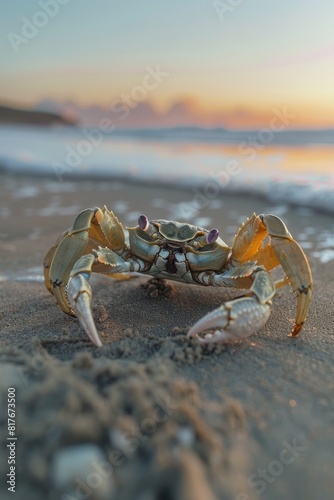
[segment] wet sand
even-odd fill
[[[194,209],[194,193],[164,188],[106,181],[58,182],[54,180],[0,175],[0,228],[1,414],[2,430],[7,438],[6,399],[8,386],[15,387],[17,420],[16,498],[49,499],[201,499],[333,499],[334,431],[334,402],[333,305],[334,261],[330,259],[333,248],[333,218],[312,212],[272,206],[252,198],[227,197],[222,192],[197,214]],[[63,314],[41,281],[43,256],[60,233],[71,225],[76,213],[85,208],[105,205],[114,211],[124,225],[133,226],[139,214],[144,213],[150,218],[178,219],[177,213],[188,207],[189,221],[220,229],[221,236],[229,245],[243,219],[253,213],[276,213],[283,218],[292,233],[306,250],[314,276],[314,296],[309,317],[299,338],[289,338],[296,305],[294,295],[288,288],[280,289],[273,300],[272,314],[265,327],[247,339],[230,345],[203,347],[185,337],[189,327],[203,315],[235,295],[230,289],[215,290],[169,282],[159,286],[145,277],[119,282],[98,276],[93,279],[93,314],[104,345],[100,350],[91,345],[77,321]],[[1,478],[9,472],[7,460],[1,463]],[[0,498],[12,498],[6,487]]]

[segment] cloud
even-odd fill
[[[273,113],[271,109],[263,111],[257,111],[243,107],[228,109],[208,110],[200,106],[194,98],[184,98],[172,103],[166,111],[160,111],[149,101],[137,102],[131,107],[123,102],[117,101],[113,108],[99,105],[81,106],[72,101],[59,101],[48,99],[38,102],[34,108],[39,110],[56,112],[67,118],[74,118],[83,126],[95,126],[102,120],[108,118],[118,128],[155,127],[193,126],[208,127],[221,127],[235,129],[253,129],[268,126]],[[300,120],[293,125],[301,125]]]
[[[327,46],[321,47],[315,50],[307,51],[292,55],[282,58],[274,60],[269,62],[264,65],[266,67],[272,67],[287,66],[303,64],[308,64],[312,62],[318,62],[326,58],[334,58],[334,44]]]

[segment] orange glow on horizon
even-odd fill
[[[193,97],[181,97],[174,101],[168,100],[149,99],[137,104],[136,109],[144,106],[152,110],[152,114],[156,117],[157,126],[179,126],[177,125],[212,127],[220,126],[235,129],[256,129],[269,127],[274,116],[287,114],[288,118],[284,125],[285,129],[304,128],[334,128],[334,109],[318,107],[309,105],[308,107],[287,105],[278,103],[271,106],[265,106],[261,104],[249,106],[238,104],[226,106],[222,104],[213,108]],[[71,98],[66,99],[44,98],[55,106],[55,110],[64,106],[64,112],[72,112],[71,106],[85,109],[98,107],[108,115],[110,111],[110,103],[98,103]],[[39,105],[44,99],[30,101],[9,101],[3,100],[1,104],[29,109]],[[151,125],[145,123],[144,115],[142,126]],[[115,98],[119,104],[119,99]]]

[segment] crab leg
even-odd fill
[[[94,265],[96,259],[94,255],[85,255],[78,260],[71,273],[72,278],[71,278],[67,287],[67,293],[70,304],[74,312],[90,339],[96,346],[100,347],[102,343],[97,332],[91,312],[91,304],[92,290],[88,280],[89,280],[92,266]]]
[[[99,208],[84,210],[77,216],[71,228],[60,236],[54,246],[49,250],[44,259],[44,268],[45,284],[48,289],[55,297],[62,310],[68,314],[73,315],[73,312],[68,300],[66,293],[66,287],[73,267],[79,258],[83,255],[89,253],[100,244],[111,248],[121,253],[127,249],[125,242],[123,227],[111,211],[108,211],[105,206],[102,210]]]
[[[98,251],[94,251],[93,254],[84,255],[78,259],[71,272],[69,282],[67,288],[67,295],[71,306],[74,312],[91,341],[97,346],[100,347],[102,343],[97,332],[92,315],[91,306],[92,289],[89,283],[89,278],[94,267],[94,272],[105,273],[109,275],[113,273],[125,272],[129,272],[130,268],[130,264],[124,260],[114,252],[108,249],[104,249],[100,247]]]
[[[285,225],[279,218],[273,215],[261,215],[260,218],[268,233],[271,238],[271,245],[279,262],[282,267],[293,290],[297,295],[297,308],[295,320],[295,325],[291,333],[292,336],[297,336],[301,329],[306,319],[310,304],[312,293],[313,282],[312,275],[308,261],[303,251],[299,245],[292,237]],[[260,263],[260,257],[257,262]]]
[[[246,338],[264,325],[270,316],[271,299],[275,293],[275,286],[269,274],[262,266],[258,266],[254,263],[246,263],[231,269],[220,275],[211,274],[210,277],[213,285],[218,286],[233,286],[236,288],[249,288],[252,296],[239,298],[225,303],[199,320],[189,331],[187,337],[196,337],[200,343],[206,344],[220,342],[228,342],[242,338]],[[212,328],[221,328],[213,334],[206,334],[204,338],[198,336],[199,333]],[[199,278],[205,279],[205,275]]]
[[[51,248],[44,260],[45,276],[45,282],[47,287],[55,297],[62,310],[68,314],[73,314],[69,305],[65,290],[70,274],[72,268],[75,263],[85,252],[89,239],[89,230],[96,215],[99,209],[87,209],[79,214],[75,220],[73,226],[58,239],[55,246]]]
[[[306,318],[309,309],[312,293],[313,282],[311,270],[306,257],[303,251],[299,245],[293,238],[282,220],[278,217],[274,215],[259,215],[254,214],[241,227],[234,240],[231,260],[232,264],[240,264],[248,260],[256,261],[258,265],[263,265],[268,271],[279,265],[281,265],[286,275],[286,279],[276,283],[276,288],[290,284],[297,297],[297,308],[294,327],[291,335],[296,336],[300,331]],[[267,245],[263,246],[263,241],[266,236],[270,236],[270,241]]]

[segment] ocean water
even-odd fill
[[[95,128],[13,126],[1,125],[0,130],[0,171],[44,175],[62,182],[69,179],[94,178],[128,179],[139,182],[181,186],[196,191],[199,204],[203,198],[215,197],[219,191],[258,196],[272,203],[306,207],[328,213],[334,213],[334,130],[306,130],[274,132],[269,129],[262,129],[258,131],[228,131],[221,128],[205,129],[190,127],[162,129],[115,130],[106,134]]]

